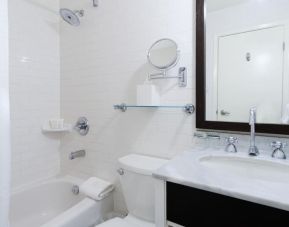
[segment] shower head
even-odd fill
[[[81,18],[84,14],[84,12],[83,10],[75,11],[70,10],[70,9],[63,8],[59,11],[61,18],[62,16],[62,19],[68,23],[73,26],[79,26],[80,24],[79,15]]]

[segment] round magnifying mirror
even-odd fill
[[[178,51],[178,47],[176,42],[170,39],[161,39],[154,43],[149,50],[148,55],[148,60],[150,64],[159,69],[164,70],[174,67],[178,60],[178,56],[179,52]]]

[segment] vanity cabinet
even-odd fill
[[[209,226],[224,227],[247,227],[270,226],[274,227],[289,226],[289,212],[282,210],[234,198],[210,192],[189,187],[173,183],[167,182],[166,187],[167,220],[182,226],[189,227],[205,227]]]

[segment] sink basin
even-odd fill
[[[289,183],[289,165],[281,161],[271,161],[267,160],[248,157],[228,156],[217,156],[211,155],[209,156],[204,156],[199,158],[199,162],[201,166],[208,168],[208,170],[211,170],[216,173],[223,173],[227,175],[233,175],[237,178],[239,177],[249,179],[265,181],[280,183],[280,182],[285,183]]]

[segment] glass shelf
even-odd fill
[[[119,105],[114,105],[114,109],[119,110],[123,111],[121,112],[126,112],[128,108],[159,108],[176,109],[183,109],[186,113],[191,114],[193,114],[195,111],[195,106],[191,104],[183,105],[167,105],[151,106],[133,105],[128,105],[124,103]]]

